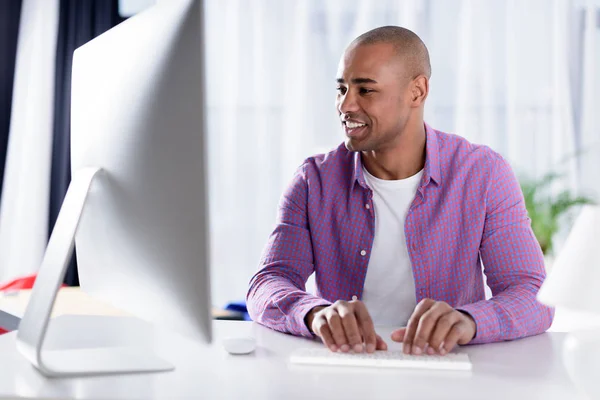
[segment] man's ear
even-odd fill
[[[424,75],[419,75],[413,80],[411,84],[412,106],[417,107],[421,106],[425,101],[428,95],[429,87],[429,82],[428,78]]]

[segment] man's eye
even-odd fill
[[[337,89],[336,89],[338,93],[344,94],[346,91],[347,90],[343,87],[337,87]]]
[[[361,88],[360,91],[361,94],[367,94],[373,92],[373,90],[371,89],[365,88]]]

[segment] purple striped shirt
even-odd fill
[[[536,301],[536,295],[545,277],[544,258],[531,228],[518,182],[508,163],[498,154],[485,146],[472,144],[458,136],[437,131],[425,125],[427,134],[424,173],[405,220],[406,243],[412,265],[417,302],[424,298],[442,301],[472,316],[478,328],[472,344],[514,339],[543,332],[551,325],[554,310]],[[350,300],[354,296],[361,298],[374,237],[375,217],[371,190],[364,179],[360,153],[348,151],[343,144],[329,153],[308,158],[297,171],[281,199],[276,226],[269,239],[260,261],[260,269],[251,280],[247,298],[249,313],[254,320],[270,328],[297,335],[312,336],[304,321],[306,315],[314,306],[331,304],[337,300]],[[315,272],[316,295],[305,292],[305,282]],[[482,262],[493,297],[485,301]]]

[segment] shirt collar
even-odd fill
[[[439,145],[437,132],[427,124],[425,122],[426,138],[426,157],[423,174],[420,186],[426,186],[431,179],[439,185],[441,185],[442,181],[439,154]],[[352,179],[352,186],[356,182],[364,188],[368,188],[362,168],[361,152],[354,152],[353,156],[354,158],[354,165]]]
[[[438,185],[442,185],[442,180],[440,160],[440,151],[439,147],[438,134],[435,130],[425,123],[426,135],[427,135],[426,144],[426,158],[424,168],[424,178],[427,179],[427,184],[430,177]]]

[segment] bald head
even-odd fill
[[[392,45],[394,48],[411,78],[414,78],[420,75],[424,75],[430,78],[431,74],[431,68],[429,54],[427,48],[420,38],[413,32],[405,28],[394,26],[385,26],[374,29],[363,34],[356,38],[348,47],[349,50],[358,46],[384,43]]]

